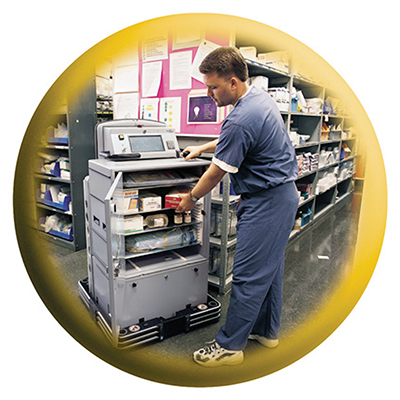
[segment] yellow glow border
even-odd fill
[[[27,271],[38,293],[49,310],[64,328],[82,345],[103,360],[120,369],[137,376],[158,382],[184,386],[219,386],[243,382],[267,375],[287,366],[310,352],[329,336],[350,313],[365,289],[372,275],[380,253],[385,229],[387,209],[387,190],[384,164],[378,141],[372,126],[361,104],[348,86],[333,68],[308,47],[286,34],[263,24],[238,17],[214,14],[181,14],[151,20],[132,26],[116,33],[97,44],[82,55],[60,76],[43,98],[31,120],[22,143],[15,173],[14,190],[14,219],[20,249]],[[233,368],[208,369],[197,366],[191,359],[191,354],[159,356],[151,347],[136,352],[115,350],[91,321],[87,311],[77,306],[70,294],[63,290],[63,278],[52,267],[48,254],[41,251],[37,233],[30,225],[35,211],[33,177],[36,154],[41,137],[48,125],[48,117],[55,104],[62,104],[65,96],[79,96],[79,90],[92,76],[92,66],[102,64],[114,55],[123,55],[136,45],[138,39],[157,32],[172,31],[177,27],[190,30],[194,25],[209,32],[212,28],[214,37],[221,32],[230,31],[233,27],[252,44],[252,38],[264,38],[281,49],[286,49],[301,59],[309,72],[323,82],[327,82],[344,96],[355,119],[362,139],[364,151],[367,155],[357,243],[352,267],[335,292],[321,308],[320,312],[298,329],[295,334],[281,341],[280,346],[273,351],[265,350],[245,353],[246,363]]]

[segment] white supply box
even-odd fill
[[[143,193],[140,193],[139,198],[139,206],[140,210],[145,212],[149,211],[153,211],[160,210],[162,207],[162,198],[156,194],[147,192]]]
[[[125,233],[129,233],[142,232],[143,230],[143,216],[141,215],[136,215],[132,216],[125,216],[124,219],[120,219],[124,226],[120,227],[119,231]]]
[[[240,53],[244,56],[242,57],[250,59],[256,62],[257,58],[257,51],[256,47],[252,46],[247,46],[249,47],[240,47],[239,49]]]
[[[260,53],[257,57],[258,61],[272,68],[276,69],[285,73],[289,73],[290,56],[288,52],[280,51],[276,51],[278,52]]]
[[[262,90],[267,91],[268,91],[268,86],[269,82],[268,77],[262,76],[255,76],[250,78],[250,84]]]

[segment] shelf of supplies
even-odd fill
[[[337,186],[337,182],[334,183],[322,191],[316,194],[316,196],[320,196],[332,189],[336,186]]]
[[[39,221],[39,230],[46,235],[55,238],[53,237],[58,238],[69,241],[73,241],[73,231],[72,227],[70,228],[68,234],[67,232],[63,232],[51,229],[50,230],[49,232],[45,232],[44,218],[40,218]]]
[[[333,208],[335,204],[328,204],[315,214],[313,219],[314,221],[319,218],[323,215],[328,211]]]
[[[216,275],[208,275],[208,282],[213,285],[218,286],[220,286],[220,282],[222,278]],[[225,285],[229,285],[232,281],[233,279],[233,275],[231,274],[225,278]]]
[[[192,221],[194,222],[178,224],[173,224],[162,227],[152,228],[144,227],[143,230],[134,232],[126,232],[128,233],[122,232],[114,232],[114,234],[121,236],[131,236],[149,233],[166,230],[169,230],[177,228],[191,226],[198,225],[202,223],[202,221]]]
[[[294,146],[295,149],[298,150],[296,149],[301,149],[309,147],[314,147],[319,145],[319,142],[305,142]]]
[[[223,204],[223,194],[221,194],[217,196],[213,196],[211,200],[212,200],[212,203],[217,204]],[[229,204],[233,204],[239,201],[240,200],[240,196],[234,195],[230,195],[229,198]]]
[[[36,203],[38,207],[46,210],[55,212],[67,215],[72,215],[72,212],[68,210],[63,210],[59,208],[53,207],[45,204],[38,201],[37,203]]]
[[[328,118],[332,118],[341,119],[345,118],[341,115],[328,113],[323,113],[323,117]]]
[[[69,240],[62,238],[58,236],[52,235],[43,231],[39,229],[39,234],[41,238],[49,242],[54,243],[55,243],[71,250],[76,250],[76,246],[73,241],[74,240]]]
[[[124,182],[123,187],[127,189],[142,189],[140,190],[148,189],[152,189],[160,187],[164,187],[181,186],[197,182],[199,180],[198,176],[193,178],[164,180],[156,181],[134,182]]]
[[[297,207],[300,207],[309,202],[313,200],[315,197],[316,196],[312,195],[310,196],[306,199],[305,200],[301,200],[299,203],[299,206]]]
[[[341,140],[342,142],[353,141],[357,140],[357,137],[344,137],[344,135],[342,135]]]
[[[316,173],[318,170],[319,169],[314,169],[314,170],[306,172],[298,176],[297,180],[301,179]]]
[[[111,101],[113,100],[113,96],[98,94],[97,95],[96,100],[99,101]]]
[[[357,157],[355,156],[350,156],[346,158],[340,160],[339,163],[344,163],[344,162],[353,160]]]
[[[293,116],[299,116],[312,117],[316,117],[320,118],[322,114],[305,113],[301,112],[291,112],[289,113]]]
[[[342,141],[342,139],[330,139],[328,140],[321,140],[320,144],[322,145],[326,144],[330,144],[337,143]]]
[[[222,244],[221,238],[217,237],[210,236],[210,244],[218,246],[221,246]],[[238,238],[234,237],[230,239],[228,237],[227,245],[226,247],[228,248],[236,244],[237,243],[237,239]]]
[[[306,85],[309,86],[313,87],[317,86],[322,88],[323,87],[321,84],[311,80],[311,79],[306,78],[299,75],[293,75],[293,80],[294,84]]]
[[[166,251],[166,250],[170,251],[198,245],[202,244],[198,241],[197,241],[190,244],[184,245],[175,246],[171,247],[158,249],[135,253],[126,252],[125,255],[116,258],[125,259],[125,260],[130,259],[142,257],[153,254],[161,253]]]
[[[37,200],[36,200],[38,204],[47,206],[52,209],[64,211],[69,211],[70,209],[71,199],[71,195],[69,195],[65,196],[63,202],[55,202],[51,200],[51,195],[50,191],[46,191],[45,193],[41,193],[39,189],[37,192]]]
[[[291,239],[295,237],[300,234],[300,233],[302,229],[297,229],[299,230],[292,230],[289,236],[289,239]]]
[[[300,234],[305,228],[309,227],[312,222],[311,221],[307,223],[304,225],[300,227],[302,228],[295,230],[293,229],[290,234],[289,236],[289,240],[294,238]]]
[[[55,237],[70,241],[73,241],[73,236],[72,231],[71,229],[70,233],[65,233],[54,230],[51,230],[47,233],[43,231],[45,233],[53,237]]]
[[[354,190],[350,190],[350,191],[341,195],[340,194],[336,200],[335,204],[337,204],[344,200],[349,196],[352,194],[353,194]]]
[[[59,145],[68,146],[69,138],[67,137],[49,137],[51,138],[47,138],[47,143],[50,145]]]
[[[250,76],[259,75],[264,75],[273,78],[280,78],[284,77],[285,78],[290,79],[290,74],[285,72],[268,66],[262,63],[252,60],[245,58],[249,71]]]
[[[349,116],[345,110],[330,108],[324,108],[318,113],[319,109],[312,109],[313,113],[298,112],[296,107],[287,111],[280,111],[288,131],[293,127],[304,134],[310,135],[310,142],[304,142],[293,146],[298,156],[307,152],[321,154],[321,150],[331,147],[339,151],[336,158],[329,157],[329,164],[323,165],[319,164],[317,168],[310,170],[298,175],[296,182],[305,182],[310,185],[314,194],[318,183],[318,178],[327,173],[343,169],[342,175],[347,177],[339,181],[335,175],[334,183],[318,194],[309,195],[307,199],[299,199],[299,208],[305,209],[310,208],[312,212],[310,220],[298,230],[292,230],[290,238],[299,237],[305,228],[312,226],[315,220],[321,221],[338,203],[348,198],[354,192],[353,185],[361,184],[362,179],[355,177],[355,167],[358,159],[355,153],[357,137],[351,129],[344,129],[344,125],[352,126],[352,121],[348,121]],[[307,99],[318,98],[322,100],[328,99],[331,91],[336,92],[310,77],[301,76],[301,74],[292,72],[287,74],[281,71],[274,71],[266,65],[250,59],[245,59],[249,70],[250,76],[261,75],[268,77],[272,83],[271,87],[285,86],[289,91],[294,88],[303,92],[303,96]],[[352,152],[350,157],[340,161],[339,157],[341,144],[347,142]],[[324,120],[327,124],[336,126],[325,137],[322,126]],[[245,42],[238,47],[253,45]],[[347,172],[353,174],[348,177]],[[323,161],[321,156],[318,161]]]
[[[320,171],[331,168],[338,165],[339,163],[339,161],[335,161],[335,162],[322,166],[318,167],[318,171]]]
[[[344,182],[353,178],[353,176],[348,176],[347,178],[341,179],[338,178],[337,183],[339,184]]]
[[[134,209],[130,211],[118,212],[113,212],[113,215],[125,216],[129,216],[142,215],[147,214],[145,215],[156,213],[162,213],[174,211],[176,210],[173,208],[159,208],[161,209],[153,210],[143,211],[139,209]],[[198,204],[200,203],[195,203]]]
[[[57,182],[70,184],[71,183],[70,179],[62,178],[51,175],[46,174],[42,173],[36,173],[35,176],[36,178],[46,180],[53,181]]]
[[[45,149],[51,149],[67,151],[69,150],[69,148],[68,144],[60,145],[59,143],[58,145],[54,144],[44,144],[42,147]]]

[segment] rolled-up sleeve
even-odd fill
[[[221,134],[214,154],[213,161],[216,165],[225,171],[233,174],[237,173],[241,165],[253,143],[253,139],[249,132],[247,132],[242,126],[229,122],[224,124],[221,130]]]

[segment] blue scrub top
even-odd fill
[[[233,110],[226,118],[222,125],[219,139],[214,155],[213,162],[222,169],[230,173],[233,190],[238,194],[246,194],[255,193],[288,182],[297,180],[298,174],[298,166],[295,151],[290,139],[276,103],[268,93],[252,86],[249,92],[237,102]]]

